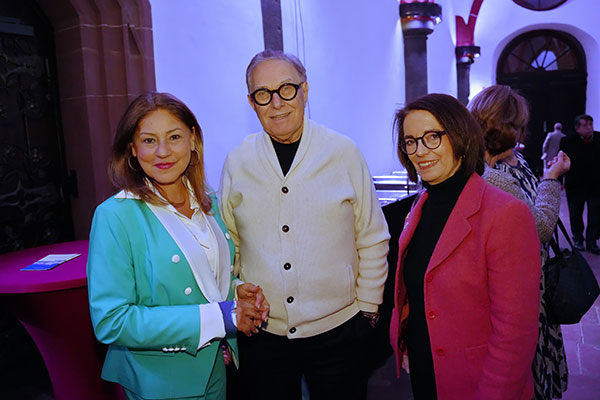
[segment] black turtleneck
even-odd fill
[[[410,365],[410,375],[414,398],[418,400],[428,400],[437,398],[434,369],[429,334],[425,316],[424,297],[424,280],[427,267],[446,223],[468,179],[460,168],[452,177],[437,185],[430,185],[424,182],[423,186],[427,189],[428,197],[423,206],[420,220],[408,247],[404,263],[404,277],[410,309],[408,320],[406,341]]]
[[[297,141],[292,143],[281,143],[271,138],[272,142],[282,170],[284,177],[289,170],[291,166],[299,145],[301,138]]]

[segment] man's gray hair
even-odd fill
[[[249,92],[250,90],[250,82],[252,74],[257,65],[264,61],[271,60],[283,60],[291,64],[296,69],[300,76],[301,82],[305,82],[307,79],[306,70],[301,61],[295,56],[278,50],[266,49],[260,52],[253,57],[248,66],[246,72],[246,81]]]

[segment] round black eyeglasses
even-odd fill
[[[419,139],[427,149],[433,150],[437,149],[441,144],[442,140],[442,136],[447,133],[444,131],[429,131],[424,133],[421,137],[414,138],[410,136],[404,139],[400,140],[400,145],[401,149],[406,155],[411,155],[417,152]]]
[[[289,83],[285,83],[281,85],[278,89],[273,90],[262,88],[256,90],[250,94],[250,96],[256,104],[263,106],[268,105],[272,100],[274,93],[277,93],[282,100],[288,101],[292,100],[297,96],[298,90],[303,82],[299,84]]]

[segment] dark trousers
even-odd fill
[[[567,189],[566,192],[568,205],[571,230],[574,239],[583,242],[584,237],[583,234],[584,229],[583,216],[584,206],[587,202],[587,227],[585,231],[585,241],[589,244],[594,243],[600,236],[600,194],[589,193],[570,190]]]
[[[365,399],[366,395],[368,369],[366,360],[367,340],[373,330],[366,319],[359,313],[347,322],[327,332],[308,338],[290,339],[263,331],[250,337],[239,335],[240,368],[238,378],[238,384],[234,391],[240,394],[240,399],[249,400],[256,399],[297,400],[301,399],[301,378],[304,374],[310,393],[310,400]]]

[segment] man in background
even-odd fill
[[[561,141],[560,148],[571,158],[571,167],[565,178],[565,187],[569,211],[570,223],[575,249],[584,250],[583,233],[584,229],[583,218],[584,207],[587,202],[587,227],[585,231],[585,249],[595,254],[600,254],[600,249],[596,242],[600,236],[600,132],[593,131],[593,118],[588,115],[578,115],[574,122],[576,134],[565,136]]]
[[[562,131],[563,127],[561,123],[557,122],[554,126],[554,130],[548,133],[544,142],[542,150],[543,153],[541,158],[544,163],[544,168],[547,168],[549,164],[554,158],[557,155],[560,148],[560,144],[561,140],[565,135]]]

